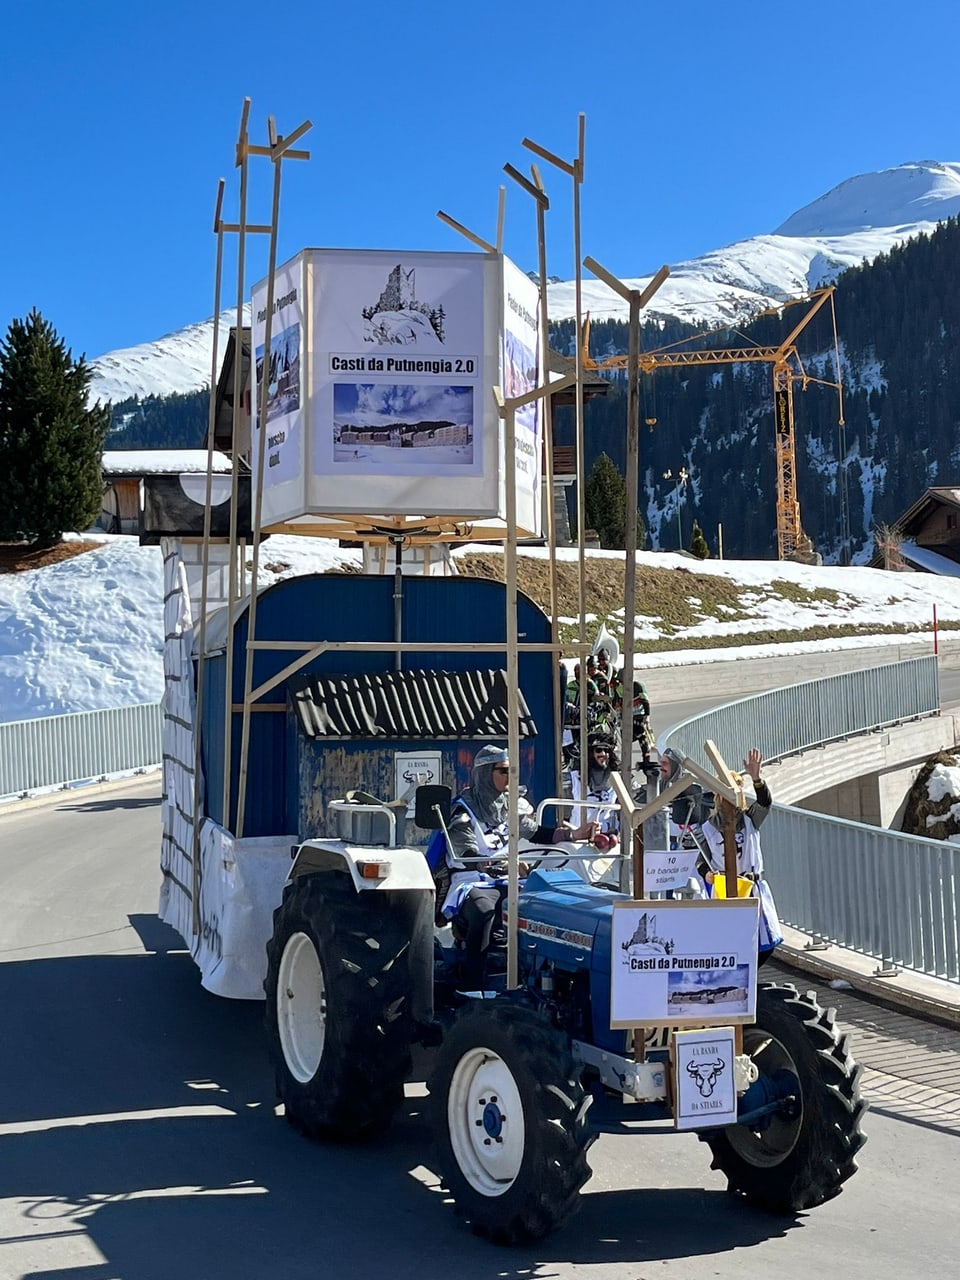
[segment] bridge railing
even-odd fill
[[[899,966],[960,983],[960,848],[944,842],[924,839],[776,804],[763,827],[764,859],[782,921],[812,935],[815,943],[833,943],[877,959],[883,972]],[[713,740],[725,758],[738,765],[745,749],[756,744],[768,760],[781,759],[809,748],[937,713],[939,706],[937,660],[932,655],[766,692],[716,709],[672,727],[660,742],[710,767],[703,750],[704,741]]]
[[[813,936],[813,944],[834,943],[879,960],[879,970],[889,972],[897,966],[960,983],[960,941],[957,912],[960,905],[960,848],[944,841],[924,839],[776,804],[763,827],[764,860],[782,920]]]
[[[670,731],[665,743],[709,768],[703,749],[704,740],[713,740],[727,760],[738,764],[746,746],[757,745],[768,760],[780,759],[816,746],[939,712],[939,688],[936,656],[931,655],[788,686],[742,699],[676,725]]]
[[[161,737],[162,716],[160,704],[143,704],[134,706],[0,723],[0,796],[21,796],[35,791],[136,770],[159,764],[162,758]]]

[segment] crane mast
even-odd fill
[[[798,558],[808,560],[813,548],[810,540],[802,530],[799,503],[796,490],[795,461],[795,434],[791,371],[786,364],[776,364],[773,371],[777,486],[776,510],[778,558],[782,560]]]

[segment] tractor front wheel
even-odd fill
[[[584,1121],[589,1103],[571,1055],[568,1038],[533,1010],[499,999],[472,1002],[458,1017],[443,1041],[430,1085],[432,1119],[442,1179],[475,1233],[502,1244],[519,1244],[539,1239],[561,1224],[577,1208],[580,1189],[591,1175],[585,1154],[593,1139]]]

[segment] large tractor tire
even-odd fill
[[[861,1098],[859,1084],[862,1069],[848,1052],[846,1036],[838,1033],[833,1010],[823,1010],[812,991],[801,995],[792,984],[768,985],[758,988],[756,1024],[744,1027],[744,1050],[757,1064],[762,1078],[789,1085],[791,1075],[795,1083],[789,1090],[797,1100],[749,1125],[736,1125],[700,1135],[712,1148],[712,1167],[726,1173],[729,1189],[769,1212],[788,1214],[812,1208],[836,1196],[858,1167],[854,1157],[865,1141],[860,1124],[867,1105]]]
[[[472,1001],[456,1019],[440,1047],[430,1088],[432,1122],[442,1180],[475,1233],[500,1244],[521,1244],[542,1238],[577,1209],[580,1189],[592,1174],[585,1155],[594,1138],[585,1126],[590,1098],[585,1093],[571,1055],[568,1039],[535,1011],[499,999]]]
[[[381,891],[357,892],[346,872],[326,872],[298,878],[288,885],[274,914],[274,933],[267,947],[266,1016],[269,1051],[287,1120],[306,1135],[352,1141],[385,1130],[403,1097],[403,1085],[410,1072],[412,1035],[409,916],[402,896]]]

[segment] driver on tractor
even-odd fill
[[[454,800],[448,827],[449,845],[441,832],[436,866],[428,848],[437,890],[438,915],[451,924],[464,952],[460,981],[463,991],[483,988],[486,956],[496,931],[502,930],[502,905],[506,892],[506,859],[509,829],[508,796],[510,766],[507,749],[491,744],[481,748],[474,760],[471,784]],[[592,839],[598,824],[589,821],[576,828],[565,822],[554,828],[539,825],[528,809],[520,814],[520,836],[538,845]]]

